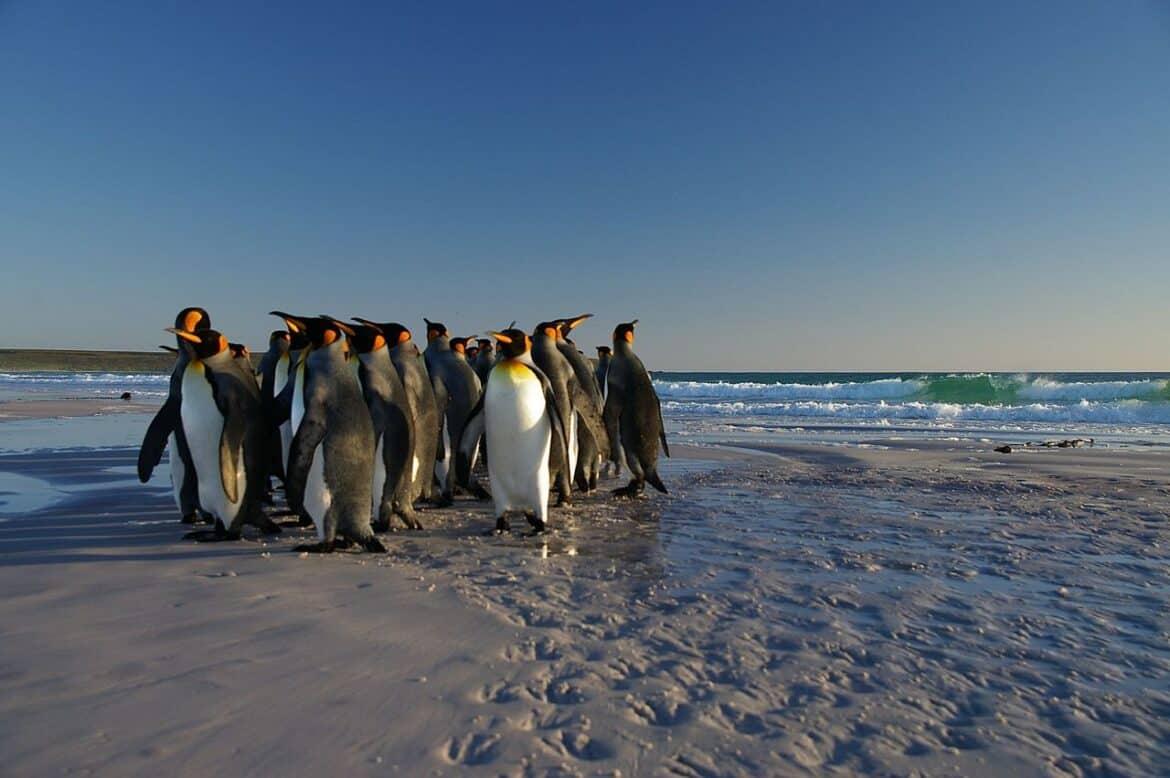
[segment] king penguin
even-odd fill
[[[531,352],[533,361],[547,377],[552,386],[562,418],[562,425],[565,429],[567,441],[566,457],[563,462],[559,460],[557,452],[553,452],[550,468],[555,472],[559,506],[571,503],[570,491],[576,469],[579,451],[578,420],[589,425],[595,438],[601,440],[605,439],[604,427],[600,419],[590,412],[588,396],[578,381],[572,365],[561,352],[557,344],[559,329],[557,322],[540,322],[534,331]]]
[[[440,498],[434,487],[434,466],[439,430],[439,417],[432,385],[421,354],[412,339],[410,330],[396,322],[377,323],[366,319],[355,317],[355,321],[375,327],[383,334],[389,347],[390,358],[403,384],[414,431],[413,453],[409,465],[410,479],[409,500],[412,504],[422,498],[436,503]]]
[[[306,513],[317,527],[318,543],[296,547],[298,551],[327,553],[355,542],[368,552],[385,552],[385,548],[375,535],[371,526],[371,491],[374,474],[374,430],[355,370],[349,362],[347,335],[354,333],[348,326],[320,317],[302,319],[277,313],[308,334],[310,342],[299,362],[297,384],[292,399],[292,417],[299,420],[290,450],[287,472],[286,492],[291,506]]]
[[[265,533],[277,533],[281,530],[264,513],[260,504],[267,475],[267,464],[263,437],[266,432],[261,423],[259,387],[252,376],[242,374],[234,364],[227,338],[213,329],[203,329],[195,333],[176,328],[169,328],[183,343],[189,357],[182,372],[180,422],[194,467],[200,507],[213,516],[214,530],[191,532],[187,537],[202,540],[234,540],[240,538],[243,524],[252,524]]]
[[[414,430],[406,391],[391,359],[385,336],[374,326],[363,324],[350,325],[353,332],[350,341],[358,360],[358,376],[373,425],[375,438],[375,470],[372,494],[374,517],[373,527],[377,532],[390,529],[392,517],[397,515],[409,529],[423,529],[412,506],[410,461],[414,451]]]
[[[611,430],[618,429],[618,438],[610,442],[613,448],[620,447],[624,453],[626,466],[631,470],[631,482],[625,487],[614,490],[614,494],[624,497],[635,497],[643,491],[646,481],[665,494],[667,490],[657,473],[658,446],[660,442],[666,456],[670,456],[661,415],[660,403],[649,375],[641,361],[633,350],[635,320],[618,325],[613,332],[613,354],[607,377],[608,388],[604,412],[607,427]],[[618,454],[616,450],[611,456],[617,462]]]
[[[472,365],[482,383],[486,384],[487,377],[496,361],[493,342],[491,339],[481,338],[477,340],[478,351]]]
[[[427,325],[428,343],[424,356],[440,414],[441,435],[437,441],[436,472],[440,483],[442,504],[452,503],[456,479],[452,478],[453,450],[460,443],[468,415],[480,399],[482,388],[479,378],[460,352],[452,348],[448,331],[445,325],[425,319]],[[481,498],[488,495],[469,472],[470,482],[460,484]]]
[[[170,349],[176,353],[176,361],[170,377],[168,397],[149,425],[140,448],[137,465],[139,479],[143,483],[148,482],[160,461],[164,449],[169,449],[170,470],[175,501],[184,524],[195,524],[200,517],[196,475],[180,420],[182,396],[182,377],[189,360],[189,353],[180,337],[176,335],[178,349]],[[180,311],[175,318],[174,329],[191,334],[210,328],[211,322],[208,312],[201,307],[188,307]]]
[[[556,346],[572,367],[578,383],[586,398],[579,398],[575,405],[576,412],[587,422],[578,426],[578,455],[574,478],[579,490],[590,492],[597,488],[603,456],[608,456],[610,445],[603,421],[603,409],[604,401],[592,367],[568,336],[579,325],[593,315],[585,314],[579,316],[558,320]]]
[[[270,333],[269,348],[261,359],[258,372],[260,378],[261,402],[264,413],[268,414],[279,394],[287,382],[289,367],[290,335],[287,330],[277,330]],[[268,428],[267,445],[269,452],[269,474],[284,480],[284,461],[281,428],[272,424],[269,417],[265,416]]]
[[[507,513],[515,511],[523,512],[537,534],[547,527],[550,478],[550,450],[560,449],[563,458],[566,439],[552,385],[530,356],[532,339],[521,330],[509,329],[492,335],[498,340],[501,359],[491,371],[482,398],[470,416],[460,446],[460,467],[466,467],[481,436],[485,435],[497,533],[507,532],[510,528]]]

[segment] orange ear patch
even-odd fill
[[[624,332],[623,336],[626,341],[631,344],[634,342],[634,332],[631,330]]]
[[[373,341],[373,350],[377,350],[386,346],[386,341],[384,337],[380,334],[376,334]]]
[[[330,345],[336,341],[339,337],[337,331],[332,329],[326,329],[323,334],[323,344],[326,346]]]
[[[403,330],[398,337],[398,343],[401,344],[411,339],[411,334],[409,330]]]
[[[189,311],[184,318],[183,323],[183,329],[188,332],[194,332],[196,327],[203,318],[203,315],[197,311]]]

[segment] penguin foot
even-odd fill
[[[388,549],[384,545],[377,537],[372,536],[360,542],[364,550],[371,553],[387,553]]]
[[[454,502],[453,496],[449,495],[443,495],[431,501],[431,504],[436,508],[444,508],[452,506]]]
[[[327,541],[322,541],[314,544],[304,544],[294,547],[293,551],[300,553],[319,553],[324,554],[333,553],[335,546],[335,542]]]
[[[534,514],[526,513],[525,515],[527,520],[533,528],[527,535],[530,537],[542,534],[546,531],[546,527],[545,522],[540,519]]]
[[[398,514],[401,519],[407,528],[413,530],[420,530],[424,529],[423,525],[414,513],[411,512],[406,514]]]
[[[283,533],[282,527],[265,515],[261,514],[253,523],[263,535],[274,535]]]
[[[510,522],[506,517],[502,516],[497,518],[496,527],[492,530],[483,533],[487,536],[490,536],[506,534],[510,531]]]
[[[199,523],[203,523],[197,511],[189,514],[182,516],[181,523],[187,525],[193,525]]]
[[[212,530],[198,530],[187,533],[183,536],[183,540],[194,540],[201,543],[220,542],[235,541],[240,540],[242,536],[240,532],[227,532],[217,529]]]
[[[387,532],[391,530],[391,521],[388,519],[379,519],[372,522],[371,527],[374,532]]]
[[[612,494],[619,498],[632,499],[639,496],[643,490],[643,486],[635,481],[633,481],[626,486],[612,490]]]

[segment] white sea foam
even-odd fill
[[[789,402],[707,402],[663,401],[663,411],[671,415],[738,417],[778,417],[850,420],[1002,421],[1059,423],[1154,424],[1170,424],[1170,404],[1131,400],[1108,402],[1083,401],[1071,404],[1041,403],[1002,405],[939,403],[913,401],[898,403],[879,402],[875,403],[801,401]]]
[[[710,398],[733,398],[747,400],[868,400],[909,398],[922,391],[925,385],[921,380],[889,378],[863,382],[831,382],[819,384],[742,382],[655,381],[655,387],[661,399]]]
[[[1167,381],[1163,379],[1150,380],[1085,382],[1063,382],[1046,378],[1037,378],[1027,382],[1019,389],[1017,396],[1021,399],[1045,401],[1070,401],[1093,400],[1102,401],[1148,397],[1167,391]]]

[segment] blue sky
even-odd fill
[[[425,315],[464,333],[589,311],[598,316],[580,329],[579,345],[605,344],[616,321],[640,318],[638,349],[651,369],[1083,370],[1170,369],[1170,9],[1148,2],[960,3],[916,2],[314,4],[16,2],[0,3],[0,347],[153,348],[181,306],[201,303],[226,334],[260,349],[277,323],[268,309],[394,319],[419,328]]]

